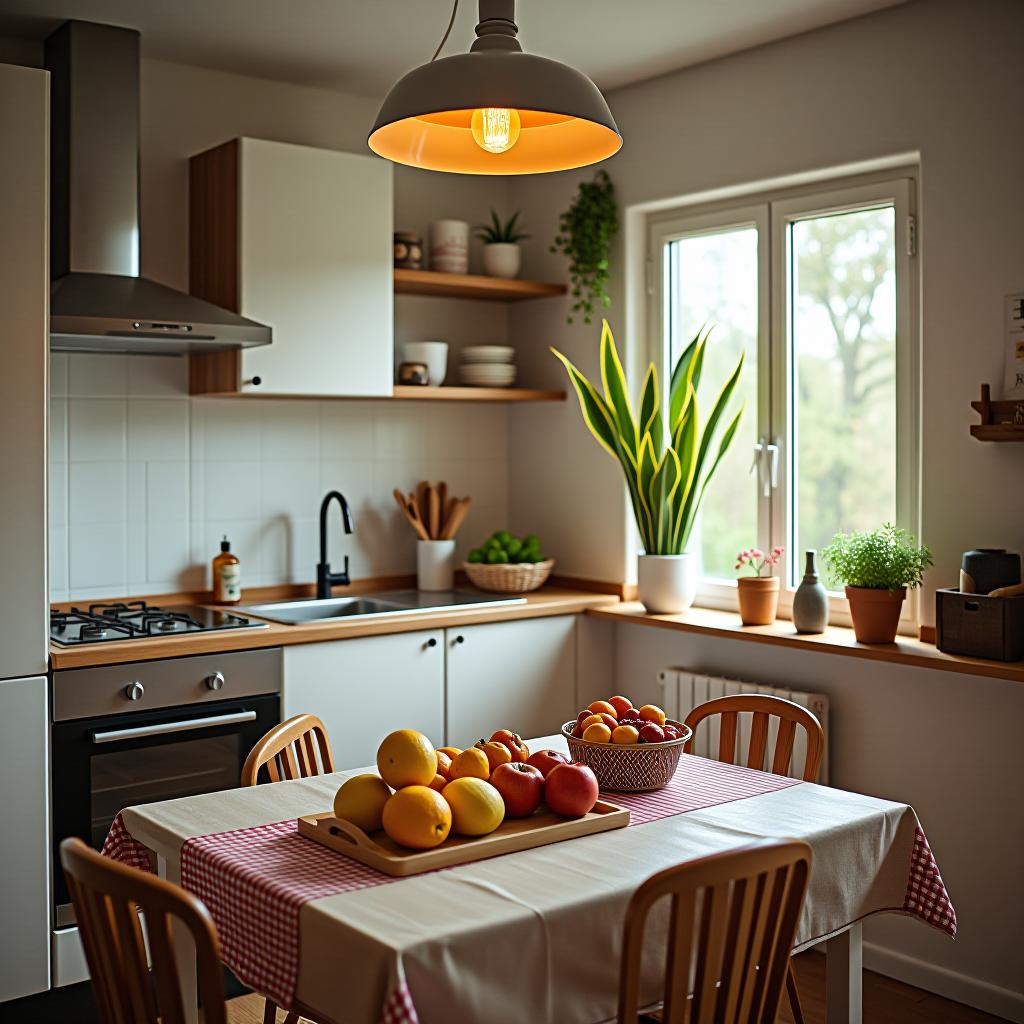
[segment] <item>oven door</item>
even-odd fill
[[[242,765],[250,749],[280,718],[279,696],[275,694],[128,714],[60,722],[52,724],[52,803],[55,924],[60,927],[74,922],[67,887],[60,865],[58,846],[64,838],[76,835],[100,850],[114,818],[124,807],[238,787]]]

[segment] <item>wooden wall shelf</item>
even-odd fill
[[[556,297],[566,294],[567,287],[562,284],[529,281],[514,279],[510,280],[478,275],[465,275],[419,270],[395,269],[394,274],[394,293],[496,301],[519,301],[529,299]]]
[[[1024,400],[992,401],[989,384],[982,384],[981,389],[981,400],[971,403],[973,409],[980,414],[982,423],[970,426],[971,435],[980,441],[995,442],[1024,442]]]
[[[447,387],[409,386],[395,385],[391,395],[381,396],[349,396],[326,394],[304,394],[274,393],[253,391],[209,392],[194,393],[192,397],[276,400],[361,401],[451,401],[505,403],[566,401],[566,391],[522,388],[492,388],[455,386]]]

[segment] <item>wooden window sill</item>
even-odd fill
[[[1024,682],[1024,662],[1001,662],[949,654],[940,651],[933,645],[908,637],[898,637],[895,643],[883,645],[865,645],[857,642],[852,629],[832,625],[822,634],[797,634],[791,621],[780,620],[770,626],[744,627],[739,622],[737,613],[696,607],[677,615],[656,615],[647,613],[637,601],[618,604],[586,609],[587,615],[608,620],[678,631],[866,659],[929,669]]]

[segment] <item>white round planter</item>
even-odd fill
[[[679,555],[639,555],[638,560],[638,580],[639,598],[648,612],[654,614],[669,614],[682,612],[691,607],[696,597],[697,585],[697,560],[692,554],[686,553]]]
[[[507,243],[492,243],[485,245],[483,252],[483,260],[486,273],[490,276],[507,279],[513,279],[517,277],[520,269],[521,261],[521,250],[519,244]]]

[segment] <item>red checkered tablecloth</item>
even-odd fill
[[[290,1007],[295,1000],[299,963],[299,918],[302,905],[312,900],[375,886],[402,882],[300,837],[294,819],[187,839],[181,851],[181,884],[204,901],[216,922],[225,961],[243,982],[273,998],[281,1006]],[[635,794],[608,794],[608,799],[630,809],[632,826],[800,785],[796,780],[684,755],[673,781],[663,791]],[[908,883],[903,910],[953,935],[956,930],[956,917],[923,832],[918,827],[908,871]],[[412,995],[400,972],[393,980],[380,1018],[381,1024],[418,1024]],[[119,815],[104,846],[104,853],[137,867],[149,868],[148,852],[132,839]]]

